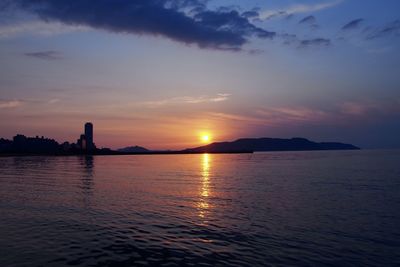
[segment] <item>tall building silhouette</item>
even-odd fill
[[[83,150],[87,150],[87,143],[86,136],[83,134],[82,133],[80,137],[77,141],[77,144],[80,149]]]
[[[77,146],[80,150],[88,152],[92,152],[97,149],[93,141],[93,125],[91,122],[87,122],[84,126],[84,134],[81,134],[80,138],[77,141]]]
[[[93,124],[90,122],[86,122],[84,128],[84,133],[86,141],[86,150],[93,150],[95,146],[94,147],[93,136]]]

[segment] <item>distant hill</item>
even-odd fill
[[[184,150],[184,152],[194,153],[203,152],[220,152],[243,151],[295,151],[324,150],[355,150],[360,148],[350,144],[346,144],[334,142],[327,142],[319,143],[308,140],[304,138],[281,139],[275,138],[249,138],[245,139],[239,139],[235,141],[231,142],[218,142],[196,148],[192,148]]]
[[[149,150],[143,147],[137,146],[131,146],[123,148],[117,150],[118,152],[129,153],[143,153],[150,152]]]

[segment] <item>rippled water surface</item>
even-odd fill
[[[110,156],[80,157],[0,157],[0,266],[193,266],[317,266],[400,266],[400,151],[346,151],[342,152],[297,152],[226,155],[203,154],[199,155]]]

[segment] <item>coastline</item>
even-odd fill
[[[54,153],[56,154],[48,153],[8,153],[0,154],[0,157],[17,157],[40,156],[50,156],[54,157],[73,156],[112,156],[119,155],[117,156],[132,155],[173,155],[196,154],[253,154],[255,151],[232,151],[210,152],[198,152],[176,151],[160,151],[138,152],[119,152],[115,152],[105,153],[89,153],[91,154],[85,153]]]

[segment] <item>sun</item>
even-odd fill
[[[204,135],[201,135],[201,141],[205,143],[209,142],[211,138],[210,139],[210,135],[206,134],[202,134]]]

